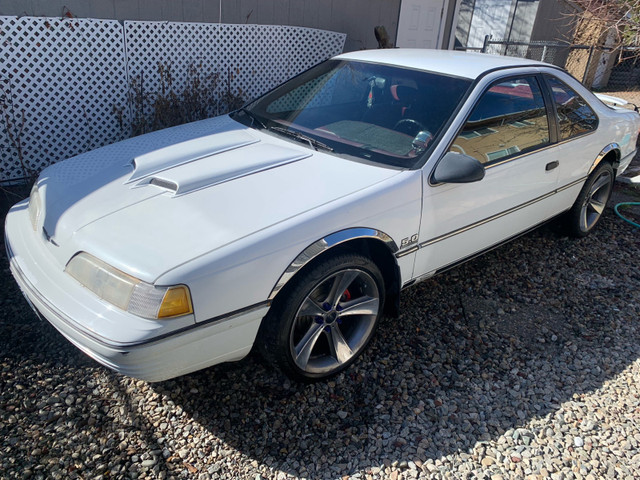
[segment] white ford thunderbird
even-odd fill
[[[94,150],[43,170],[28,199],[16,204],[6,217],[6,242],[12,272],[31,305],[77,347],[101,363],[124,374],[156,382],[223,362],[241,359],[256,345],[263,356],[295,379],[312,380],[333,375],[350,365],[368,344],[384,311],[395,311],[401,290],[515,237],[562,213],[568,232],[581,237],[593,230],[611,193],[614,178],[626,169],[635,153],[640,117],[634,111],[608,107],[573,78],[556,67],[523,59],[453,52],[396,49],[358,52],[339,56],[307,71],[232,114],[148,134]]]

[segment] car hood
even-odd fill
[[[314,209],[379,183],[398,174],[397,170],[367,164],[323,153],[244,126],[225,116],[153,133],[108,146],[57,164],[44,171],[38,183],[44,206],[44,232],[61,264],[65,264],[77,251],[85,251],[128,273],[147,281],[154,281],[163,273],[190,260]]]

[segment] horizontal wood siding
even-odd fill
[[[395,39],[401,0],[3,0],[0,4],[0,15],[35,16],[61,16],[68,10],[72,15],[83,18],[105,18],[121,20],[155,20],[216,23],[220,21],[220,2],[222,1],[222,23],[248,23],[303,26],[347,33],[345,51],[376,48],[377,44],[373,31],[376,25],[385,25],[391,39]]]

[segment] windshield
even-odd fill
[[[303,142],[314,148],[329,150],[335,153],[352,155],[389,165],[412,167],[439,133],[470,85],[470,80],[403,68],[359,62],[330,60],[307,71],[273,90],[235,114],[234,118],[255,128],[265,128]]]

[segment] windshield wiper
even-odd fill
[[[251,121],[251,126],[253,126],[257,123],[262,129],[266,129],[267,128],[265,124],[260,120],[258,116],[257,116],[247,108],[242,106],[239,110],[249,117],[250,117]]]
[[[288,130],[287,128],[275,126],[273,126],[268,128],[269,130],[277,132],[295,139],[302,142],[307,143],[318,152],[319,148],[332,152],[335,150],[333,148],[313,138],[296,131]]]

